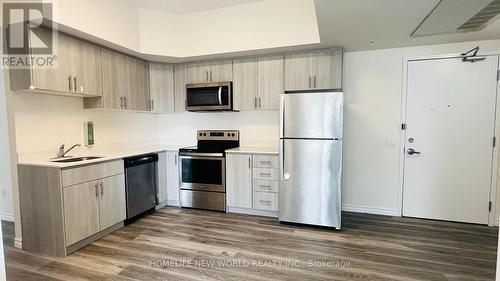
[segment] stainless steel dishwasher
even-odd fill
[[[156,205],[157,175],[157,170],[158,154],[149,154],[124,159],[126,184],[126,199],[127,203],[126,207],[127,211],[127,220],[131,219],[147,211],[154,209]]]

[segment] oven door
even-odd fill
[[[225,192],[225,157],[191,156],[180,156],[180,175],[181,189],[188,190],[210,191],[221,192]]]
[[[213,83],[195,84],[191,84],[187,85],[186,98],[186,109],[189,111],[214,111],[221,110],[219,111],[228,110],[226,111],[232,110],[232,82],[224,82],[222,83]]]

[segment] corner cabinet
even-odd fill
[[[64,256],[122,227],[126,216],[125,181],[123,160],[114,161],[69,168],[65,169],[18,165],[20,205],[22,216],[22,225],[23,249],[54,256]]]
[[[151,111],[157,113],[171,113],[175,111],[174,79],[174,67],[172,64],[154,63],[149,63],[150,95]]]
[[[149,88],[150,88],[149,73],[149,64],[142,60],[105,48],[101,48],[102,70],[102,84],[103,92],[102,97],[88,98],[84,100],[84,107],[88,109],[96,108],[109,109],[115,109],[141,111],[151,111],[151,106]]]
[[[19,91],[57,95],[80,97],[94,97],[102,95],[101,66],[101,60],[100,47],[83,40],[59,33],[57,37],[58,43],[56,64],[53,69],[47,68],[32,67],[28,69],[9,69],[11,90],[15,91]],[[42,30],[39,35],[40,37],[49,36],[53,32],[49,30]]]
[[[174,66],[174,101],[175,99],[174,111],[177,113],[186,112],[186,84],[188,83],[187,72],[187,68],[188,68],[186,64],[178,64]]]
[[[328,49],[326,50],[322,50],[289,54],[285,56],[285,88],[287,91],[300,90],[328,89],[342,89],[342,75],[343,53],[342,49]]]
[[[227,206],[228,212],[241,213],[277,217],[278,213],[278,156],[270,154],[252,154],[228,153],[226,157],[226,178]]]

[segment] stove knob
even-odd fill
[[[199,132],[199,136],[202,136],[204,134],[200,133]]]
[[[232,137],[236,136],[234,135],[236,134],[232,133]]]

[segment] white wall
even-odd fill
[[[344,173],[343,203],[352,210],[368,210],[375,213],[398,215],[399,199],[400,132],[403,79],[403,63],[405,55],[410,57],[443,54],[459,54],[479,45],[482,53],[489,51],[500,53],[500,40],[486,41],[439,45],[356,52],[346,52],[344,58],[344,90],[346,94],[345,116]]]
[[[11,170],[10,161],[8,161],[10,152],[7,117],[6,98],[3,84],[3,76],[0,80],[0,153],[6,158],[2,161],[0,161],[0,220],[7,220],[12,221],[14,220],[13,213],[13,208]]]
[[[141,53],[157,55],[167,55],[179,57],[186,57],[264,49],[294,46],[308,44],[318,44],[320,40],[314,4],[314,0],[268,0],[249,4],[183,15],[171,15],[150,10],[140,9],[139,16],[140,21]]]
[[[252,111],[250,112],[218,113],[193,113],[171,114],[159,115],[158,130],[160,139],[170,140],[174,142],[180,142],[193,141],[196,137],[196,130],[211,129],[233,129],[240,130],[241,146],[260,147],[278,147],[279,143],[279,111]]]

